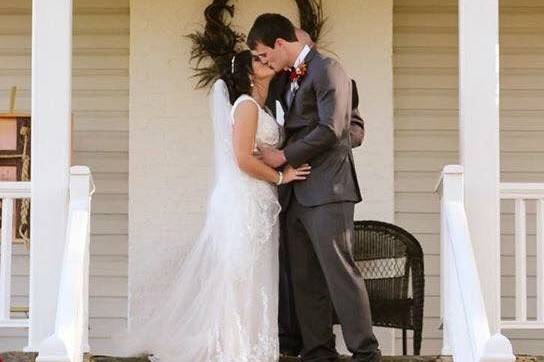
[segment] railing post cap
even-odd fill
[[[85,166],[72,166],[70,169],[71,176],[72,175],[90,175],[91,173],[89,167]]]
[[[464,170],[462,165],[446,165],[443,169],[442,173],[443,175],[450,174],[463,174]]]
[[[435,186],[434,190],[435,194],[441,192],[443,183],[447,175],[463,175],[463,166],[459,165],[445,165],[440,175],[440,177]]]

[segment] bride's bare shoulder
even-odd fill
[[[233,106],[232,112],[233,124],[240,120],[245,120],[252,121],[256,122],[258,118],[258,114],[259,110],[258,105],[250,96],[241,95],[235,102]]]

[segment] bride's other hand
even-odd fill
[[[285,166],[283,170],[283,184],[289,183],[295,181],[301,181],[306,180],[307,176],[311,174],[311,166],[307,164],[304,164],[297,168],[294,168],[289,165]]]

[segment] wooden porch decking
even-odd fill
[[[385,356],[382,361],[387,362],[450,362],[452,361],[451,357],[429,356]],[[36,353],[6,352],[8,353],[0,353],[0,362],[34,362],[36,357]],[[120,358],[105,356],[93,356],[87,355],[84,362],[148,362],[147,357],[133,358]],[[544,362],[544,356],[518,356],[516,362]],[[279,362],[294,362],[299,361],[299,359],[287,357],[288,358],[281,358]],[[345,357],[340,360],[343,361],[350,361],[349,357]]]

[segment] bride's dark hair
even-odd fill
[[[231,60],[231,67],[224,70],[220,78],[224,80],[227,86],[229,93],[229,98],[232,105],[238,97],[243,94],[251,95],[251,90],[252,88],[250,76],[253,72],[252,61],[253,55],[249,50],[245,50],[236,54]]]

